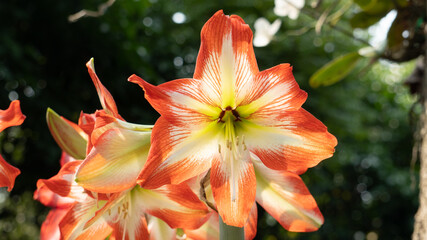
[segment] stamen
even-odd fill
[[[218,144],[218,151],[221,155],[221,144]]]

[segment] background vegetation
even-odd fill
[[[83,9],[96,9],[104,0],[47,1],[1,0],[0,5],[0,109],[5,109],[11,100],[18,99],[27,118],[22,126],[10,128],[0,134],[0,153],[22,172],[10,194],[3,188],[0,192],[0,235],[2,239],[35,239],[48,209],[31,199],[38,179],[52,177],[59,169],[60,151],[50,134],[45,121],[46,108],[50,107],[63,116],[76,122],[81,111],[90,113],[101,107],[94,87],[84,64],[93,56],[98,75],[115,98],[121,115],[129,122],[153,124],[158,116],[144,98],[142,90],[136,85],[127,82],[127,78],[134,73],[155,84],[179,78],[192,76],[200,42],[200,31],[204,23],[220,8],[226,13],[239,15],[253,28],[255,20],[264,16],[271,22],[278,18],[273,12],[274,1],[256,0],[218,1],[174,0],[170,1],[150,0],[117,0],[102,16],[82,18],[72,24],[67,17]],[[281,63],[291,63],[294,68],[294,75],[301,88],[308,92],[309,98],[303,106],[326,124],[331,132],[338,138],[339,144],[335,155],[303,175],[306,184],[317,201],[325,219],[323,227],[315,233],[289,233],[260,208],[257,239],[369,239],[409,239],[413,229],[413,217],[418,205],[417,164],[411,165],[413,134],[417,112],[416,97],[410,95],[409,90],[403,83],[416,64],[408,58],[404,64],[362,58],[351,73],[340,82],[328,87],[312,88],[309,84],[310,76],[332,59],[367,46],[365,42],[356,40],[353,36],[368,41],[379,32],[362,28],[375,23],[394,8],[389,9],[366,26],[354,26],[354,15],[364,11],[360,0],[348,7],[335,26],[346,29],[351,35],[338,30],[325,23],[319,32],[314,31],[319,16],[328,8],[331,14],[337,11],[348,1],[324,1],[315,9],[310,5],[318,1],[306,1],[306,9],[296,21],[282,16],[282,26],[269,46],[255,49],[259,68],[263,70]]]

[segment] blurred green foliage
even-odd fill
[[[48,106],[69,120],[77,121],[80,111],[90,113],[101,107],[94,87],[84,65],[91,57],[95,58],[97,74],[116,100],[120,113],[127,121],[144,124],[153,124],[158,116],[144,98],[142,89],[125,81],[133,72],[155,85],[170,80],[192,76],[200,42],[200,31],[204,23],[220,8],[226,13],[239,15],[252,27],[257,17],[265,17],[272,21],[278,17],[273,14],[274,1],[255,0],[219,1],[174,0],[170,1],[148,0],[121,0],[113,4],[102,17],[83,18],[74,23],[67,22],[68,16],[84,9],[95,10],[102,0],[48,1],[1,0],[0,5],[0,109],[5,109],[11,100],[20,98],[22,110],[27,118],[22,126],[10,128],[0,134],[0,153],[11,163],[21,169],[22,174],[17,178],[15,187],[9,195],[3,188],[0,192],[0,235],[2,239],[35,239],[48,209],[32,200],[32,193],[36,188],[36,179],[52,177],[59,169],[60,150],[50,135],[45,118]],[[363,47],[363,44],[325,25],[319,35],[312,30],[296,35],[291,33],[314,25],[312,17],[302,14],[296,22],[285,18],[275,39],[267,47],[254,49],[261,70],[286,62],[293,64],[296,81],[310,94],[304,107],[325,123],[340,142],[334,157],[307,171],[302,177],[318,203],[325,218],[324,226],[315,233],[289,233],[259,207],[258,239],[409,239],[412,232],[413,217],[417,206],[417,189],[410,186],[417,183],[417,169],[410,169],[413,124],[410,120],[411,108],[415,101],[402,84],[413,68],[413,63],[399,65],[382,61],[373,65],[365,58],[344,81],[329,87],[312,89],[307,82],[313,73],[332,59]],[[358,10],[351,8],[338,24],[351,30],[350,20]],[[184,22],[177,24],[173,19],[177,12],[185,14]],[[363,32],[365,38],[369,39],[369,33]]]

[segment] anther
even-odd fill
[[[234,109],[232,111],[233,116],[236,118],[235,121],[241,121],[239,113]]]

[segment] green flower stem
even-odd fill
[[[220,240],[244,240],[244,229],[242,226],[242,228],[231,226],[228,225],[224,223],[221,217],[219,217],[219,220]]]

